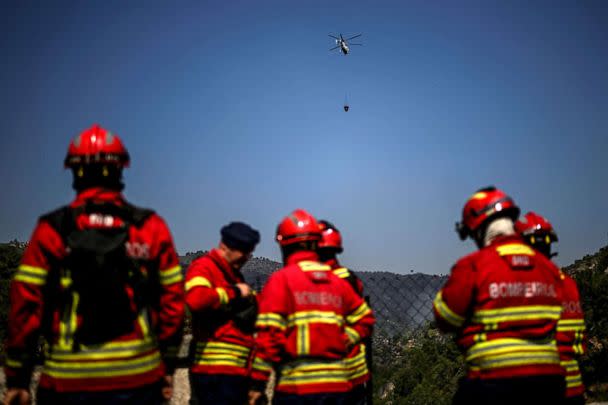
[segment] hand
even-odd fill
[[[173,394],[173,377],[170,375],[165,375],[161,381],[162,386],[161,391],[163,397],[165,401],[170,401],[171,398]]]
[[[5,395],[3,405],[31,405],[31,396],[28,390],[21,388],[9,388]]]
[[[243,283],[238,283],[234,285],[239,289],[242,298],[247,298],[252,295],[252,291],[251,287],[247,284]]]
[[[250,390],[248,394],[248,405],[259,405],[264,403],[263,401],[264,397],[265,397],[263,392],[252,390]]]

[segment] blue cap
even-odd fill
[[[222,242],[227,246],[232,249],[238,250],[245,253],[249,253],[253,251],[255,247],[260,241],[260,236],[259,232],[243,222],[231,222],[231,223],[222,227],[221,232]]]

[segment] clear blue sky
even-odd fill
[[[125,172],[126,196],[134,203],[155,208],[169,223],[180,254],[216,245],[220,226],[232,220],[247,221],[263,233],[257,254],[278,260],[280,252],[272,237],[279,220],[297,206],[336,223],[345,237],[344,263],[356,269],[445,273],[458,257],[474,249],[472,241],[461,243],[452,228],[467,197],[478,188],[493,183],[511,194],[523,210],[535,210],[551,219],[560,237],[558,262],[563,265],[608,243],[608,3],[604,1],[559,1],[393,2],[263,1],[189,2],[141,1],[2,2],[0,13],[0,143],[0,172],[3,182],[0,206],[0,240],[28,239],[37,216],[72,199],[71,174],[61,168],[70,138],[96,122],[120,135],[131,153],[133,166]],[[327,50],[334,45],[327,33],[362,34],[363,47],[355,47],[347,57]],[[349,95],[351,111],[342,112],[345,93]]]

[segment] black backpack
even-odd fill
[[[74,350],[78,350],[79,344],[90,345],[101,344],[133,331],[140,311],[147,306],[154,305],[155,299],[159,294],[158,274],[150,264],[149,259],[132,258],[127,255],[126,244],[129,239],[129,227],[140,227],[153,211],[126,204],[122,206],[106,203],[88,203],[75,208],[67,206],[41,217],[59,233],[67,249],[67,256],[57,264],[63,277],[69,276],[71,283],[67,283],[57,290],[55,296],[61,318],[68,320],[73,310],[82,317],[82,323],[73,334]],[[82,213],[96,216],[101,220],[119,217],[125,225],[119,227],[78,229],[76,220]],[[132,288],[135,304],[134,308],[126,289],[127,285]]]

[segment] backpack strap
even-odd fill
[[[129,222],[139,228],[149,217],[155,213],[155,211],[151,209],[145,208],[141,208],[131,204],[125,202],[125,205],[121,207],[124,211],[128,217],[128,222]]]
[[[39,221],[43,221],[49,224],[61,237],[64,242],[69,234],[73,229],[75,225],[74,222],[74,216],[72,212],[72,208],[66,205],[46,214],[39,217]]]

